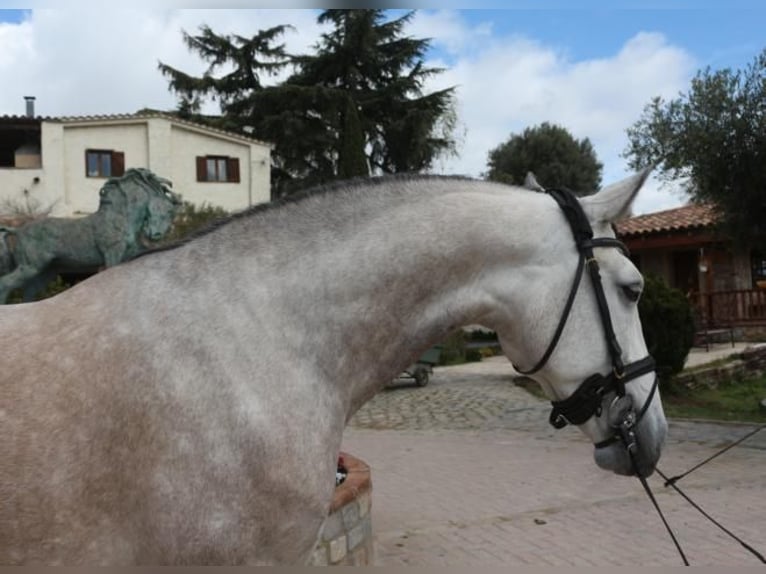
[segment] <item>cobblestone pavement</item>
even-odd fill
[[[344,448],[372,466],[373,514],[377,565],[452,565],[467,564],[608,566],[613,565],[668,566],[682,562],[637,480],[613,475],[598,469],[592,459],[592,445],[575,429],[554,430],[547,424],[548,404],[512,383],[515,374],[505,358],[498,357],[475,364],[436,369],[430,385],[422,388],[405,381],[378,394],[354,416],[344,436]],[[679,482],[680,486],[711,515],[765,554],[766,550],[766,429]],[[758,560],[706,521],[655,476],[649,480],[692,565],[755,565]],[[747,433],[754,425],[714,424],[670,421],[670,437],[660,466],[669,476],[683,472],[724,445]]]

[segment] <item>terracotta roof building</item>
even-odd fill
[[[684,231],[712,227],[716,222],[717,218],[714,206],[707,204],[689,204],[684,206],[672,209],[637,216],[618,223],[616,227],[619,235],[623,237],[630,237],[651,234]]]
[[[717,214],[715,206],[708,204],[688,204],[681,207],[637,216],[621,221],[615,225],[616,233],[632,251],[653,248],[661,248],[699,247],[705,244],[718,242],[723,239],[716,229]]]
[[[168,113],[146,110],[137,113],[71,117],[47,117],[34,115],[34,98],[27,98],[27,116],[0,116],[0,206],[9,205],[12,209],[3,207],[3,213],[13,213],[17,206],[33,205],[58,217],[78,216],[95,211],[98,205],[99,191],[109,177],[118,177],[131,167],[149,168],[157,174],[172,181],[174,190],[186,201],[197,204],[207,203],[231,211],[237,211],[270,200],[270,145],[250,137],[185,120]]]
[[[633,260],[642,272],[660,276],[671,286],[683,291],[698,308],[699,314],[709,325],[743,325],[766,324],[766,291],[758,286],[766,283],[766,257],[747,247],[736,245],[717,229],[718,213],[713,204],[689,204],[677,208],[641,215],[624,220],[615,225],[616,233],[629,249]]]

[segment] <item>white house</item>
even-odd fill
[[[0,116],[0,205],[24,205],[27,201],[40,208],[50,208],[53,216],[74,216],[94,212],[98,205],[98,192],[108,177],[121,175],[129,167],[145,167],[173,182],[173,190],[192,203],[201,204],[205,202],[233,212],[270,200],[270,146],[263,142],[176,118],[171,115],[153,112],[121,115],[49,118],[35,117],[29,98],[27,104],[27,116]]]

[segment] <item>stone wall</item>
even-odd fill
[[[320,538],[309,562],[313,566],[339,565],[348,566],[364,566],[373,564],[373,542],[371,520],[371,504],[372,486],[369,466],[362,461],[346,453],[341,453],[348,473],[344,482],[336,488],[328,517],[325,521]]]
[[[749,325],[735,328],[735,339],[750,342],[757,342],[766,341],[766,326],[762,325]]]
[[[750,346],[740,353],[734,355],[733,359],[720,364],[707,367],[703,366],[683,372],[675,377],[674,381],[691,389],[703,386],[714,388],[722,382],[758,377],[766,373],[766,344]]]

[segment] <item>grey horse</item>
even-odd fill
[[[404,177],[345,182],[289,201],[244,212],[185,243],[148,253],[95,275],[55,297],[35,303],[0,308],[0,564],[251,564],[302,563],[310,556],[331,503],[343,428],[359,407],[432,346],[461,325],[480,324],[497,331],[505,354],[516,364],[528,368],[543,356],[567,304],[568,288],[581,262],[569,223],[550,195],[489,182],[433,177]],[[534,377],[553,400],[569,397],[588,376],[613,370],[593,288],[588,279],[580,282],[555,348]],[[596,449],[575,445],[604,469],[620,474],[651,474],[660,455],[667,427],[653,373],[646,372],[626,385],[627,396],[644,411],[630,453],[618,442]],[[600,265],[603,290],[625,365],[647,356],[636,304],[643,277],[625,255],[603,243],[593,251]],[[597,237],[614,238],[611,222],[623,216],[647,176],[645,171],[579,201]],[[607,416],[594,416],[576,424],[594,445],[615,435]],[[609,392],[599,404],[608,412],[613,396]]]

